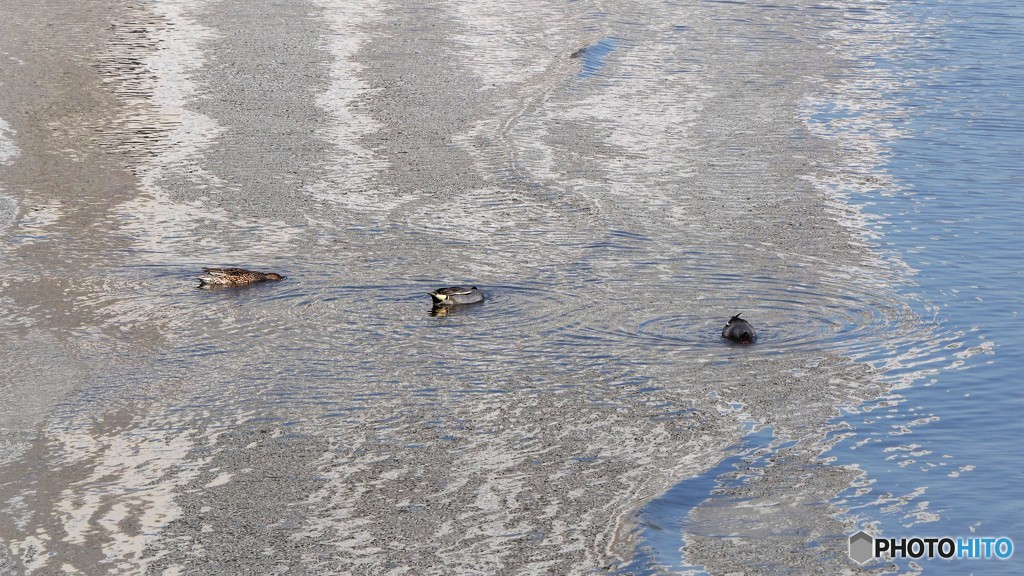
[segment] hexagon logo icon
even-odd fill
[[[873,537],[862,530],[849,537],[849,556],[856,563],[861,565],[874,558],[873,545]]]

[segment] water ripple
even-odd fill
[[[645,269],[623,280],[606,283],[608,306],[620,299],[617,312],[603,325],[580,325],[580,338],[623,343],[633,342],[715,355],[731,355],[742,349],[749,353],[776,355],[794,352],[837,353],[853,360],[872,362],[906,354],[940,357],[947,338],[934,333],[933,324],[921,319],[904,296],[897,293],[885,276],[798,255],[766,254],[756,269],[748,263],[736,269],[728,254],[688,254],[674,259],[648,262]],[[758,342],[752,346],[735,346],[721,338],[720,331],[730,316],[741,312],[758,330]],[[679,295],[697,294],[687,300]]]

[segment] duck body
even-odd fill
[[[757,338],[756,332],[751,324],[745,320],[740,318],[740,313],[730,318],[727,324],[723,327],[722,332],[723,337],[733,341],[745,344],[752,344]]]
[[[200,280],[200,288],[204,287],[225,286],[240,286],[260,282],[273,280],[275,281],[284,279],[284,277],[275,273],[267,273],[249,270],[241,268],[204,268],[204,273],[197,278]]]
[[[484,295],[480,290],[475,287],[468,288],[459,286],[451,287],[441,288],[429,293],[435,307],[474,304],[484,301]]]

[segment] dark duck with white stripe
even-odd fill
[[[756,340],[757,336],[756,332],[751,324],[745,320],[740,318],[741,313],[732,316],[726,325],[722,328],[722,336],[730,340],[744,344],[751,344]]]

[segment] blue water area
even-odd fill
[[[902,6],[906,20],[939,23],[934,40],[875,63],[878,68],[914,71],[900,105],[910,113],[894,120],[908,136],[893,142],[886,171],[894,177],[898,193],[869,193],[850,200],[876,219],[880,250],[895,253],[915,271],[904,291],[925,317],[929,303],[942,330],[951,336],[953,346],[938,371],[923,373],[915,365],[889,371],[886,377],[911,383],[888,400],[893,406],[870,413],[846,414],[840,419],[854,426],[854,435],[827,454],[838,458],[837,464],[857,464],[873,484],[871,492],[861,497],[843,494],[844,506],[854,508],[857,520],[874,525],[887,537],[938,536],[1008,536],[1024,547],[1024,471],[1021,371],[1024,366],[1024,336],[1020,330],[1024,296],[1024,259],[1019,255],[1024,226],[1024,4],[1005,0],[989,2],[937,2]],[[926,574],[1024,574],[1024,553],[1010,560],[961,563],[936,560],[920,560]],[[899,508],[876,500],[880,494],[906,496],[922,491]]]
[[[621,39],[613,37],[608,37],[582,49],[579,54],[583,61],[582,71],[578,74],[580,78],[588,78],[597,75],[605,68],[609,54],[610,54],[621,46]]]

